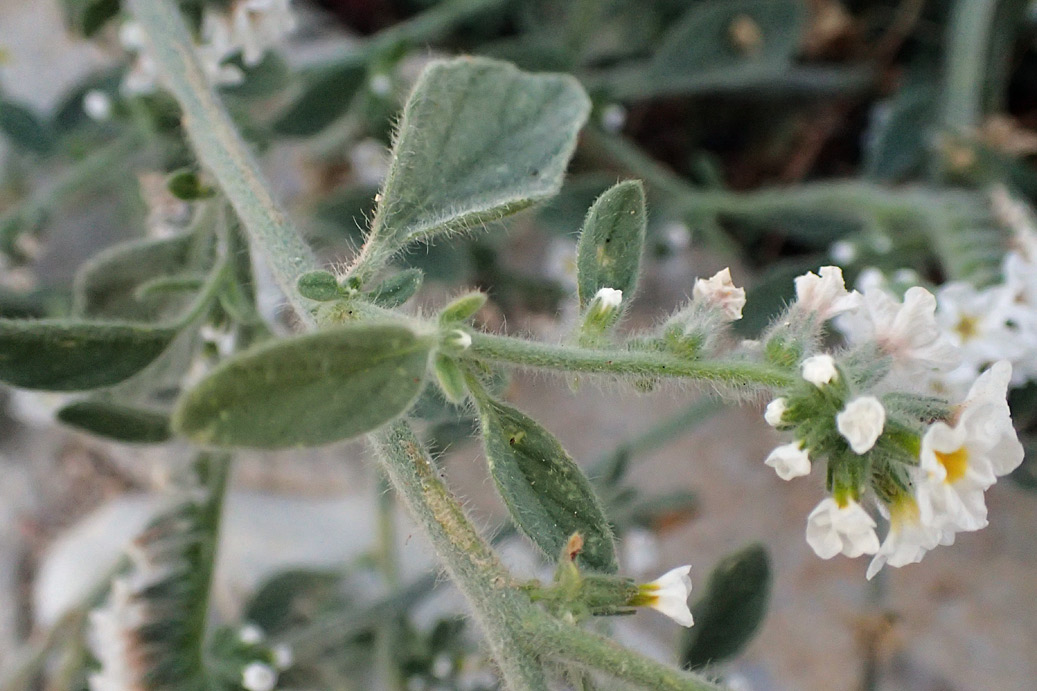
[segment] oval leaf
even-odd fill
[[[355,324],[269,343],[226,361],[181,398],[173,415],[173,430],[203,444],[271,449],[298,446],[314,446],[351,438],[380,426],[408,410],[422,388],[432,342],[403,326],[382,324]]]
[[[412,268],[403,270],[385,279],[374,289],[366,294],[367,299],[379,306],[390,309],[400,306],[409,300],[418,290],[422,284],[424,276],[423,271]]]
[[[76,275],[73,288],[74,294],[73,310],[79,315],[126,319],[144,319],[155,315],[157,307],[154,303],[145,304],[134,297],[134,289],[144,283],[160,277],[181,274],[188,266],[191,259],[193,238],[189,235],[179,235],[171,238],[136,240],[118,244],[103,251],[84,263]]]
[[[696,626],[688,630],[683,645],[682,663],[685,667],[697,668],[724,660],[738,653],[752,638],[766,614],[771,586],[770,560],[763,545],[754,544],[723,559],[712,571],[705,595],[691,607]]]
[[[424,71],[404,109],[391,163],[369,241],[383,242],[393,250],[411,241],[497,219],[557,193],[576,142],[576,134],[588,116],[591,103],[579,83],[569,75],[523,73],[510,64],[481,58],[464,58],[432,62]]]
[[[129,443],[158,443],[169,440],[171,433],[168,414],[106,401],[87,400],[73,403],[61,409],[57,415],[58,420],[71,426],[98,436]]]
[[[130,377],[146,367],[166,349],[177,333],[176,329],[129,324],[56,320],[0,320],[0,381],[22,388],[57,391],[89,390],[113,385]]]
[[[613,535],[604,511],[587,478],[557,440],[536,422],[521,412],[502,403],[483,398],[478,402],[486,453],[491,473],[498,489],[516,525],[551,558],[557,558],[573,533],[579,532],[584,539],[584,547],[578,559],[586,566],[599,571],[612,573],[617,570]]]
[[[577,277],[580,308],[585,308],[601,288],[610,288],[622,291],[624,302],[632,298],[637,282],[646,229],[646,205],[644,188],[640,181],[633,180],[619,183],[602,194],[590,208],[581,231],[577,253]]]

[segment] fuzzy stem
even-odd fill
[[[412,514],[419,522],[453,580],[473,606],[475,619],[481,624],[508,688],[516,690],[546,690],[547,686],[539,662],[527,652],[518,623],[532,606],[526,597],[515,589],[510,576],[473,526],[461,507],[443,483],[427,452],[405,421],[391,424],[370,436],[380,463]]]
[[[718,691],[723,688],[696,675],[667,666],[628,650],[614,641],[589,631],[567,624],[538,609],[524,621],[525,628],[541,650],[554,659],[575,664],[585,669],[603,672],[623,681],[639,685],[638,687],[655,691]]]
[[[213,89],[196,57],[189,33],[175,3],[162,0],[129,0],[130,10],[145,30],[153,57],[166,84],[183,110],[183,124],[200,162],[212,172],[247,229],[249,236],[270,264],[277,282],[301,318],[308,321],[310,302],[298,294],[295,284],[298,276],[316,268],[317,264],[312,252],[274,198],[254,156],[239,134]]]
[[[643,377],[687,378],[719,384],[761,388],[779,388],[790,385],[796,379],[793,375],[769,365],[746,362],[700,361],[682,359],[669,354],[647,351],[600,350],[564,345],[542,343],[511,337],[471,332],[472,343],[464,356],[485,360],[503,362],[527,367],[580,373],[632,375]]]

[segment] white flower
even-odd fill
[[[851,263],[857,258],[858,253],[858,249],[856,245],[849,241],[841,240],[833,243],[829,249],[829,255],[837,262],[844,265]]]
[[[871,449],[883,431],[886,417],[885,409],[877,398],[870,396],[863,396],[852,399],[836,417],[838,431],[846,439],[854,453],[859,455],[865,453]]]
[[[627,110],[621,104],[614,103],[606,105],[601,111],[600,116],[600,121],[602,128],[606,131],[614,134],[621,131],[626,122],[627,116]]]
[[[266,664],[259,662],[251,662],[244,667],[242,671],[242,686],[248,691],[272,691],[276,687],[278,676],[277,672],[273,668]]]
[[[953,427],[943,422],[935,422],[923,436],[920,458],[920,478],[916,489],[921,522],[956,532],[978,530],[987,524],[984,491],[995,483],[997,476],[1005,475],[1018,467],[1023,458],[1023,450],[1012,424],[1006,398],[1012,368],[1008,362],[997,362],[976,380],[966,400],[960,407],[957,422]]]
[[[623,294],[621,290],[605,287],[603,287],[596,292],[595,299],[600,302],[603,308],[611,310],[618,309],[622,302]]]
[[[797,477],[808,475],[811,469],[811,465],[808,453],[802,446],[801,442],[798,441],[776,447],[769,455],[765,461],[765,465],[773,467],[780,478],[787,481]]]
[[[794,282],[797,296],[796,308],[817,314],[821,320],[827,320],[837,315],[858,308],[862,296],[855,291],[850,292],[846,290],[841,268],[833,266],[826,266],[819,269],[819,275],[809,272],[796,278]]]
[[[778,428],[782,423],[782,419],[787,409],[787,399],[780,397],[771,401],[766,407],[764,414],[765,421],[772,427]]]
[[[896,567],[919,562],[926,552],[941,544],[948,545],[954,542],[954,532],[946,531],[921,523],[918,504],[910,495],[899,498],[888,510],[890,525],[889,531],[869,565],[866,574],[867,579],[871,580],[885,564]],[[880,510],[885,508],[880,504]]]
[[[697,279],[693,288],[693,299],[697,301],[706,301],[721,311],[730,320],[739,320],[742,316],[742,310],[746,301],[744,288],[735,287],[732,281],[729,268],[725,268],[708,279]]]
[[[815,386],[820,387],[831,382],[836,378],[838,373],[835,364],[834,359],[829,354],[823,354],[812,356],[804,360],[801,366],[801,372],[804,379]]]
[[[110,97],[105,92],[95,89],[87,91],[83,98],[83,109],[87,116],[93,120],[100,122],[108,120],[112,114],[112,102]]]
[[[294,654],[292,649],[288,644],[282,643],[274,646],[271,651],[274,664],[278,670],[282,671],[291,667],[294,663]]]
[[[246,645],[256,645],[262,642],[265,637],[264,633],[260,627],[252,623],[247,623],[239,630],[238,635],[239,640]]]
[[[640,598],[644,604],[668,616],[682,626],[689,627],[693,626],[693,618],[686,601],[692,589],[692,583],[689,576],[691,565],[685,565],[670,570],[654,581],[639,586]]]
[[[829,559],[840,553],[849,557],[857,557],[863,554],[875,554],[879,548],[879,541],[875,530],[876,522],[855,500],[848,500],[842,506],[831,496],[820,502],[808,517],[806,532],[806,541],[821,559]]]
[[[239,85],[244,79],[244,74],[236,65],[227,65],[223,62],[239,50],[232,37],[232,30],[229,18],[224,14],[206,10],[202,25],[202,42],[196,49],[199,60],[209,80],[216,85]]]
[[[902,303],[881,289],[869,288],[863,294],[860,307],[855,313],[841,315],[838,327],[855,343],[874,341],[879,348],[894,359],[894,365],[900,375],[911,375],[936,369],[949,369],[959,364],[960,359],[954,346],[943,333],[935,319],[936,299],[930,292],[916,285],[907,290]]]
[[[279,44],[296,27],[296,20],[290,6],[290,0],[237,0],[233,6],[230,17],[232,41],[242,49],[242,60],[248,66],[253,66],[259,63],[267,50]]]
[[[1004,285],[997,285],[978,290],[969,284],[962,282],[945,283],[937,293],[938,308],[936,314],[937,321],[951,342],[957,346],[964,362],[979,368],[991,362],[1003,359],[1018,359],[1023,355],[1028,345],[1020,336],[1018,329],[1009,326],[1009,322],[1014,320],[1013,307],[1013,290]]]

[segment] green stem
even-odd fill
[[[988,51],[999,0],[957,0],[952,11],[947,40],[947,59],[940,119],[943,127],[955,134],[967,134],[973,132],[981,123],[983,115],[983,94],[986,78],[986,71],[990,56]]]
[[[685,378],[721,384],[761,388],[780,388],[791,384],[796,379],[793,375],[769,365],[747,362],[694,361],[659,352],[602,350],[537,342],[511,337],[472,332],[472,345],[464,352],[465,357],[508,363],[525,367],[592,374],[632,375],[649,378]]]
[[[523,614],[533,608],[528,599],[515,588],[511,578],[490,548],[477,532],[457,501],[443,483],[427,452],[405,421],[391,424],[370,436],[380,463],[405,504],[421,526],[455,583],[473,606],[474,616],[481,625],[508,688],[516,690],[547,690],[547,685],[540,664],[528,651],[519,624]]]
[[[255,158],[241,137],[210,84],[196,57],[189,33],[175,3],[159,0],[129,0],[129,7],[145,31],[159,71],[183,110],[183,124],[198,158],[213,174],[226,194],[253,241],[270,264],[277,282],[300,317],[310,323],[310,302],[298,294],[295,284],[297,277],[317,267],[316,259],[271,193]]]
[[[606,673],[620,680],[654,691],[719,691],[723,688],[692,674],[659,663],[626,649],[612,640],[561,621],[538,609],[525,619],[524,625],[531,638],[535,639],[539,647],[549,657],[588,669]]]

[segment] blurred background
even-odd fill
[[[220,89],[232,114],[259,154],[277,193],[326,261],[343,263],[357,248],[387,166],[394,119],[422,66],[433,57],[472,53],[508,60],[527,70],[572,72],[590,92],[594,106],[560,197],[488,229],[408,254],[403,262],[426,273],[413,309],[429,311],[465,287],[485,290],[492,299],[477,317],[484,328],[562,338],[575,317],[576,236],[590,202],[618,179],[641,178],[647,184],[650,220],[644,276],[626,330],[651,327],[689,295],[694,280],[728,266],[749,297],[739,331],[749,339],[792,297],[792,277],[826,264],[842,265],[849,285],[871,266],[896,283],[997,282],[1012,229],[990,201],[994,189],[1031,204],[1037,196],[1037,5],[1027,0],[323,0],[294,0],[295,29],[259,61],[231,60],[240,77]],[[621,535],[623,573],[648,578],[688,561],[698,590],[720,559],[754,542],[769,554],[769,603],[755,636],[712,670],[741,689],[908,689],[952,691],[1037,688],[1037,494],[1033,459],[988,494],[990,526],[868,583],[863,560],[819,560],[803,540],[806,517],[822,494],[821,478],[783,484],[762,462],[779,437],[762,422],[761,401],[722,410],[694,390],[668,388],[644,394],[610,385],[517,374],[504,386],[509,400],[544,423],[597,482]],[[191,209],[167,184],[172,174],[195,164],[182,138],[175,103],[160,90],[128,88],[127,74],[140,73],[125,36],[119,0],[0,1],[0,317],[67,315],[77,269],[98,250],[132,239],[165,237],[186,227]],[[84,603],[116,566],[121,549],[153,516],[184,466],[185,447],[107,441],[56,421],[66,396],[0,389],[0,670],[15,669],[22,650]],[[307,622],[321,609],[354,610],[382,586],[370,574],[380,488],[360,442],[293,454],[242,454],[235,464],[216,580],[215,617],[226,624],[260,618],[270,631],[290,624],[271,615],[257,594],[293,602]],[[408,688],[493,688],[484,668],[459,661],[479,654],[478,633],[459,624],[460,599],[441,581],[406,617]],[[418,412],[449,480],[487,532],[507,534],[506,515],[493,491],[469,417],[429,395]],[[337,648],[302,642],[298,688],[354,688],[371,648],[361,629]],[[664,618],[643,612],[614,625],[623,642],[668,661],[687,660],[689,642]],[[46,674],[18,688],[83,688],[89,661],[83,645],[63,641]],[[431,556],[401,513],[398,546],[408,579],[436,572]],[[1028,450],[1037,419],[1037,387],[1025,382],[1013,392],[1013,413]],[[254,281],[259,311],[287,330],[276,289],[258,265]],[[543,567],[520,541],[503,539],[505,556],[519,573],[540,574]],[[231,2],[180,0],[200,30],[204,6],[226,9]],[[200,335],[216,351],[220,333]]]

